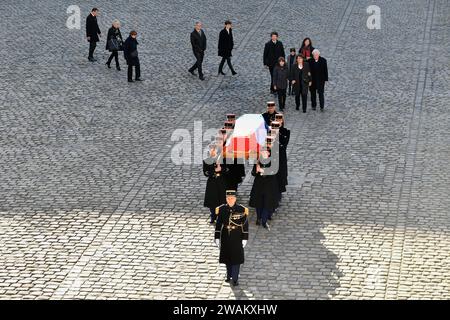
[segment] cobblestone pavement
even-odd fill
[[[120,298],[343,299],[450,298],[450,89],[450,7],[447,0],[375,1],[381,9],[381,30],[367,30],[367,8],[373,1],[292,0],[202,1],[176,1],[137,0],[81,2],[82,30],[66,29],[68,1],[43,1],[5,0],[0,3],[1,12],[5,13],[0,25],[2,67],[0,75],[0,299]],[[238,290],[223,282],[224,268],[217,263],[218,253],[202,202],[205,182],[199,165],[177,166],[171,162],[171,133],[177,128],[193,129],[194,120],[202,120],[204,128],[221,126],[225,112],[260,113],[268,99],[268,73],[262,66],[262,48],[273,28],[279,32],[286,48],[297,46],[308,35],[329,61],[330,81],[326,90],[326,112],[309,112],[305,115],[294,111],[292,97],[288,98],[286,116],[292,135],[289,150],[289,189],[274,219],[271,232],[256,227],[252,210],[250,237]],[[139,33],[143,83],[127,84],[125,72],[105,69],[104,36],[97,49],[98,63],[88,64],[83,28],[85,16],[93,5],[101,8],[100,24],[103,36],[114,18],[121,19],[123,34],[136,27]],[[227,17],[234,21],[236,48],[233,59],[239,76],[217,77],[216,36]],[[200,82],[185,71],[194,62],[187,38],[195,19],[203,20],[209,42],[205,65],[207,81]],[[249,177],[239,190],[241,203],[246,205],[252,181]]]

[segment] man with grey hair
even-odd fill
[[[196,60],[195,64],[188,70],[191,74],[195,75],[194,71],[198,68],[199,78],[200,80],[204,80],[203,72],[202,68],[202,64],[204,57],[204,53],[206,49],[207,42],[205,34],[202,28],[202,22],[196,21],[194,31],[191,33],[190,38],[191,43],[194,55]]]
[[[326,59],[320,56],[320,52],[318,49],[314,49],[312,53],[313,59],[309,59],[310,68],[312,79],[312,85],[310,86],[311,96],[312,109],[316,111],[317,101],[317,92],[319,95],[320,110],[324,111],[324,92],[325,84],[328,80],[328,74],[327,63]]]

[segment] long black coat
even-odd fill
[[[274,121],[275,121],[275,115],[279,113],[276,110],[274,113],[270,114],[267,112],[263,113],[262,115],[265,121],[265,123],[267,127],[270,126],[271,122]]]
[[[86,19],[86,36],[90,38],[89,42],[98,42],[99,40],[99,36],[97,35],[101,34],[101,32],[97,22],[97,17],[96,17],[91,14],[89,14]]]
[[[119,43],[119,46],[122,46],[123,49],[123,39],[119,28],[117,28],[111,27],[108,31],[106,42],[106,50],[113,51],[108,47],[109,45],[109,40],[116,38]]]
[[[204,206],[210,208],[215,208],[225,203],[226,203],[226,186],[225,173],[227,169],[225,165],[221,165],[222,170],[219,172],[214,172],[217,166],[216,162],[218,158],[213,158],[209,157],[203,161],[203,171],[204,175],[208,178],[205,191]]]
[[[260,164],[261,168],[265,171],[263,175],[256,173],[256,163],[254,166],[251,174],[255,177],[253,185],[250,196],[249,206],[255,208],[264,208],[273,211],[278,207],[278,200],[279,190],[277,176],[275,170],[271,165],[271,163],[265,164]]]
[[[323,89],[325,84],[325,81],[328,81],[328,75],[327,62],[325,58],[319,57],[318,61],[316,63],[314,59],[314,58],[308,60],[310,67],[312,78],[312,84],[311,88],[314,89]]]
[[[201,30],[201,35],[194,29],[190,36],[190,39],[194,55],[201,54],[203,54],[206,49],[207,45],[207,41],[206,36],[203,30]]]
[[[124,43],[124,56],[126,60],[128,65],[134,66],[139,65],[139,56],[133,57],[131,55],[132,52],[137,51],[137,45],[139,44],[136,39],[134,39],[130,36],[129,36]]]
[[[276,43],[273,43],[273,41],[270,41],[265,44],[263,59],[264,65],[267,66],[272,67],[276,65],[279,57],[285,57],[285,54],[284,47],[281,41],[277,41]]]
[[[279,129],[278,142],[279,149],[278,147],[279,157],[279,169],[277,173],[278,186],[280,192],[286,192],[286,185],[288,185],[288,176],[287,153],[287,147],[289,142],[290,136],[290,131],[283,126]]]
[[[242,240],[248,240],[248,208],[247,208],[236,203],[233,207],[228,206],[228,203],[216,208],[216,217],[217,215],[215,233],[215,239],[220,239],[220,250],[219,263],[235,265],[244,263],[244,249],[242,245]]]
[[[234,47],[234,45],[232,29],[230,28],[229,32],[228,33],[225,27],[219,34],[218,51],[218,56],[222,57],[227,58],[232,56],[232,51]]]
[[[312,80],[309,63],[308,62],[304,62],[303,67],[304,68],[300,70],[298,67],[298,64],[294,64],[294,65],[291,70],[291,79],[296,81],[293,87],[293,88],[296,95],[300,93],[304,95],[308,93],[309,84]]]
[[[289,73],[286,63],[282,68],[279,64],[274,67],[273,74],[273,85],[278,89],[286,89],[288,85],[288,81]]]
[[[246,175],[245,170],[245,165],[242,163],[238,163],[236,159],[225,158],[224,161],[227,167],[226,180],[227,189],[234,190],[238,189],[237,188],[238,184],[242,183],[243,179]]]

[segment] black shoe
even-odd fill
[[[233,76],[238,74],[237,73],[236,71],[232,71],[232,74]]]
[[[91,62],[97,61],[93,58],[91,57],[90,57],[87,59]]]
[[[323,112],[324,110],[323,106],[321,109],[320,107],[320,111]]]
[[[296,107],[296,110],[299,110],[299,107]]]
[[[218,75],[227,75],[222,71],[218,71]]]
[[[203,81],[205,80],[204,76],[199,76],[199,78],[202,82]]]
[[[260,225],[261,224],[261,220],[259,219],[256,220],[256,225]]]
[[[195,76],[196,75],[194,71],[195,70],[188,70],[188,72]]]
[[[272,217],[268,217],[268,220],[272,220]]]
[[[121,70],[120,66],[116,66],[117,71],[121,71]]]
[[[306,113],[306,110],[303,110],[303,113]]]
[[[239,285],[238,281],[233,281],[232,284],[234,286],[238,286]]]
[[[140,78],[136,78],[135,81],[144,81]]]
[[[270,225],[267,223],[265,223],[264,225],[263,223],[263,227],[269,231],[270,231]]]
[[[134,82],[134,80],[130,79],[129,78],[128,82]]]
[[[226,277],[225,282],[229,283],[231,279],[232,278]]]
[[[107,61],[106,65],[110,70],[111,66],[110,65]]]
[[[312,107],[312,110],[315,111],[316,109],[316,107]]]

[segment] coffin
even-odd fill
[[[231,135],[227,137],[223,152],[224,156],[227,158],[243,158],[248,159],[250,158],[257,159],[260,150],[265,144],[267,133],[264,118],[259,114],[245,114],[237,119],[234,126],[234,129]]]

